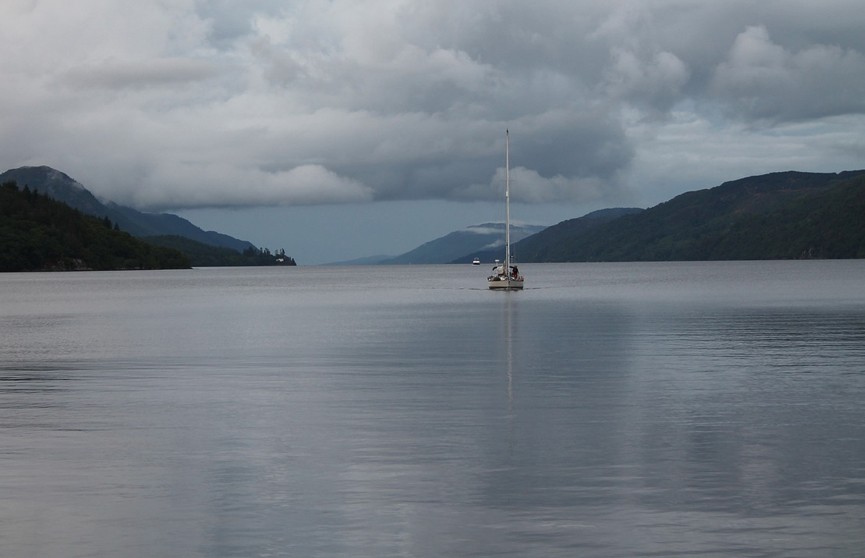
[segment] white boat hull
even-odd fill
[[[489,289],[516,290],[523,289],[524,280],[521,278],[516,279],[512,278],[500,278],[497,277],[488,279],[488,285]]]

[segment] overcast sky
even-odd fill
[[[653,206],[680,193],[755,174],[786,170],[831,172],[865,168],[865,14],[860,0],[531,0],[307,0],[1,0],[0,5],[0,168],[47,164],[70,175],[99,196],[142,209],[177,212],[196,224],[292,254],[302,265],[379,254],[397,254],[464,226],[503,219],[502,192],[505,129],[511,129],[513,219],[547,226],[607,206]]]

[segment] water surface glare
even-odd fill
[[[441,556],[588,557],[656,556],[759,557],[862,556],[865,531],[865,261],[520,265],[528,284],[523,292],[491,292],[484,285],[489,266],[310,267],[0,275],[0,557],[235,557],[278,556],[437,557]]]

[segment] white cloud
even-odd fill
[[[597,178],[576,178],[557,175],[550,177],[545,177],[532,169],[518,166],[511,169],[510,176],[511,185],[510,192],[512,201],[526,203],[546,203],[558,201],[563,201],[583,203],[590,203],[603,198],[603,189],[606,183]],[[504,174],[503,169],[499,169],[494,178],[494,183],[498,186],[495,190],[503,192]]]
[[[160,165],[142,181],[132,200],[138,207],[169,206],[176,208],[185,208],[205,206],[288,205],[311,205],[367,202],[372,200],[372,190],[355,180],[341,176],[320,165],[302,165],[286,171],[264,172],[258,169],[240,169],[235,166],[215,164]],[[173,187],[179,181],[189,187],[185,188]]]
[[[479,226],[470,226],[462,230],[465,232],[481,235],[501,234],[502,228],[498,228]]]

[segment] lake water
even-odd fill
[[[521,265],[529,287],[520,293],[487,291],[488,266],[311,267],[0,275],[0,557],[425,557],[458,556],[570,557],[860,557],[865,547],[865,261]]]

